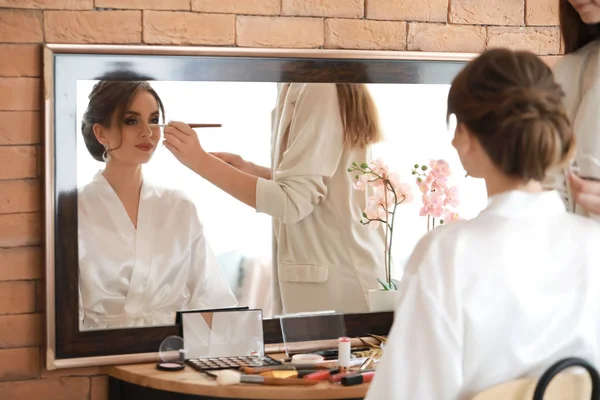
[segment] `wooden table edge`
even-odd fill
[[[313,387],[299,386],[271,386],[255,384],[245,384],[222,386],[203,383],[201,374],[187,365],[183,371],[172,372],[156,370],[156,364],[135,364],[107,367],[106,372],[110,377],[136,385],[164,391],[201,396],[210,396],[218,398],[229,398],[271,400],[304,400],[355,399],[365,397],[369,387],[369,383],[347,387],[337,384],[323,383]],[[198,374],[198,380],[194,379],[195,374]],[[178,376],[182,380],[177,380]]]

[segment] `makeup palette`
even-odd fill
[[[281,365],[280,362],[268,356],[248,356],[246,357],[228,357],[206,358],[194,358],[186,360],[186,363],[198,371],[204,371],[228,369],[238,369],[242,367],[259,367]]]

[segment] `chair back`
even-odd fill
[[[518,379],[500,384],[487,389],[474,396],[471,400],[596,400],[600,400],[600,376],[597,370],[588,361],[578,358],[567,358],[557,362],[545,371],[539,379],[531,378]],[[588,374],[561,372],[566,369],[575,366],[584,368]]]

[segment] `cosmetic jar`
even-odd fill
[[[304,365],[316,364],[320,363],[324,361],[324,357],[320,355],[312,354],[297,354],[292,356],[292,364],[306,364]]]

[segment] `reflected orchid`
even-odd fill
[[[391,277],[391,252],[394,227],[394,219],[397,206],[401,204],[412,202],[414,198],[409,184],[401,181],[400,175],[395,172],[390,172],[389,168],[380,157],[368,163],[364,162],[359,165],[355,161],[347,171],[354,174],[353,189],[363,191],[370,187],[373,191],[373,195],[369,197],[367,206],[363,213],[362,225],[368,225],[372,229],[377,229],[383,224],[386,233],[385,254],[385,265],[386,277],[385,282],[378,278],[378,280],[385,290],[392,290],[396,289]]]
[[[457,208],[459,204],[458,190],[456,186],[448,187],[448,178],[451,174],[451,170],[447,161],[440,159],[438,160],[430,160],[429,165],[423,165],[415,164],[413,169],[412,174],[417,176],[416,183],[423,194],[422,199],[423,206],[419,212],[419,216],[428,216],[427,229],[429,231],[435,228],[436,219],[439,219],[439,225],[462,219],[457,212],[448,207]]]

